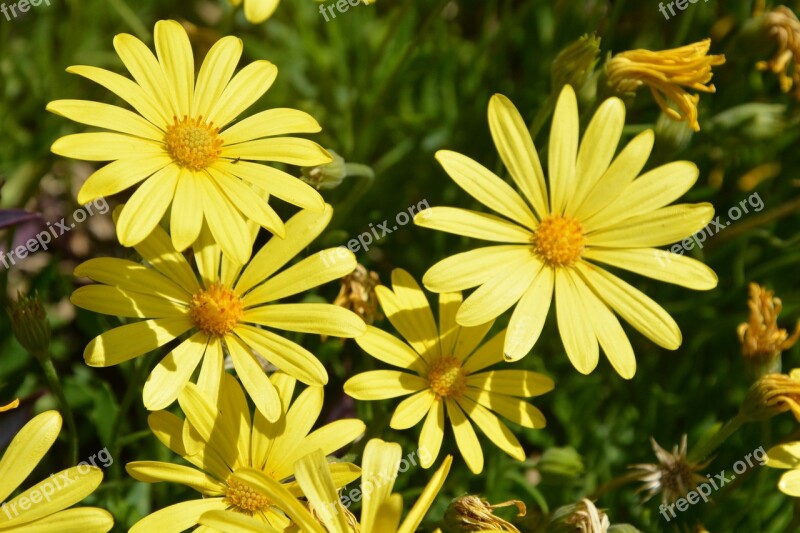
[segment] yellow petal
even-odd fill
[[[705,227],[714,216],[714,207],[708,203],[699,204],[678,204],[665,207],[643,214],[628,218],[616,224],[594,232],[587,234],[586,241],[587,246],[598,247],[615,247],[628,248],[649,247],[666,245],[689,236]]]
[[[142,321],[129,324],[109,330],[93,339],[86,347],[84,351],[84,359],[89,366],[98,366],[103,367],[115,365],[153,350],[164,345],[193,327],[191,320],[187,317],[169,317]]]
[[[582,202],[608,168],[613,158],[623,130],[625,119],[625,105],[619,98],[613,97],[607,99],[599,106],[587,128],[578,151],[575,172],[576,177],[574,190],[570,192],[567,201],[566,213],[571,214]]]
[[[249,230],[239,211],[213,180],[197,179],[194,184],[201,186],[202,210],[215,241],[219,244],[222,251],[231,261],[244,265],[250,258],[252,251]]]
[[[433,314],[427,298],[419,285],[408,272],[399,268],[392,270],[391,278],[392,284],[391,292],[380,287],[375,291],[379,301],[389,320],[419,353],[424,360],[440,356],[439,334]]]
[[[267,60],[258,60],[247,65],[236,74],[216,101],[207,115],[207,119],[218,127],[223,127],[235,118],[259,99],[270,87],[276,78],[278,71],[276,66]]]
[[[585,220],[583,224],[586,231],[591,232],[614,225],[625,219],[650,212],[669,204],[679,198],[696,183],[699,171],[695,164],[687,161],[677,161],[660,166],[648,172],[635,180],[622,191],[615,201],[593,216]]]
[[[348,338],[356,337],[364,333],[366,327],[362,319],[352,311],[330,304],[304,303],[296,304],[275,304],[248,309],[244,314],[242,321],[255,323],[274,328],[290,331],[310,333]]]
[[[404,369],[408,369],[420,374],[426,371],[427,366],[417,353],[406,344],[387,332],[373,326],[368,326],[365,334],[355,338],[356,343],[365,351],[372,356],[388,364]]]
[[[249,0],[245,0],[245,5],[244,9],[246,19],[253,24],[259,24],[270,18],[277,8],[279,4],[279,0],[263,0],[257,1]]]
[[[46,110],[74,121],[80,123],[114,131],[160,142],[164,140],[165,132],[139,115],[121,107],[87,100],[57,100],[48,103]]]
[[[190,294],[194,294],[201,288],[192,269],[184,256],[176,251],[165,231],[157,226],[149,236],[134,248],[141,255],[143,259],[159,272],[163,274]]]
[[[261,138],[294,133],[316,133],[321,131],[321,127],[311,115],[302,111],[288,108],[276,108],[257,113],[238,122],[220,133],[226,145],[230,145]]]
[[[484,464],[484,459],[481,447],[474,429],[464,413],[454,400],[445,398],[447,413],[454,431],[456,443],[468,467],[473,474],[477,475],[482,472]]]
[[[219,336],[211,335],[202,361],[201,368],[196,383],[206,396],[214,402],[217,400],[224,370],[224,359],[222,341]]]
[[[553,390],[554,386],[552,379],[536,372],[525,370],[494,370],[471,375],[466,378],[467,385],[476,389],[522,397],[532,397],[541,395]]]
[[[651,248],[627,249],[603,249],[589,248],[584,251],[583,257],[637,273],[644,276],[696,290],[710,290],[717,286],[718,278],[714,271],[704,264],[692,258],[662,250]]]
[[[238,325],[233,332],[260,355],[286,373],[308,385],[323,385],[327,383],[328,378],[326,369],[313,354],[299,345],[281,336],[266,330],[244,325]]]
[[[129,34],[122,33],[115,36],[113,41],[114,47],[123,63],[135,80],[155,101],[160,108],[169,116],[178,116],[180,112],[170,100],[167,80],[162,69],[154,55],[144,43],[135,37]]]
[[[188,339],[184,341],[168,354],[162,360],[152,371],[143,388],[143,399],[145,407],[149,410],[157,410],[164,409],[173,403],[194,372],[200,360],[204,355],[209,335],[203,332],[197,332]]]
[[[519,461],[525,461],[525,452],[518,440],[506,425],[495,415],[490,411],[476,402],[466,397],[462,397],[457,400],[458,405],[462,408],[467,415],[495,445],[512,457]]]
[[[220,281],[220,267],[222,256],[219,245],[215,242],[210,230],[208,224],[204,224],[197,240],[192,247],[196,266],[204,287],[208,287],[215,283]]]
[[[576,268],[583,279],[596,294],[601,294],[604,302],[608,304],[614,311],[641,333],[657,344],[667,349],[674,350],[680,346],[682,339],[679,327],[668,313],[649,297],[617,277],[604,270],[585,263],[577,263]]]
[[[533,255],[529,255],[523,262],[510,264],[507,269],[499,273],[482,285],[465,300],[458,312],[456,320],[463,326],[476,326],[494,319],[514,305],[528,289],[543,267],[543,263]]]
[[[532,230],[536,228],[537,222],[532,212],[519,195],[513,188],[489,170],[472,159],[459,153],[445,150],[441,150],[436,153],[436,158],[453,180],[463,189],[479,202],[502,215]]]
[[[361,420],[355,419],[339,419],[323,426],[315,430],[309,434],[302,440],[301,444],[295,451],[293,455],[297,457],[311,449],[319,449],[326,455],[330,455],[359,438],[365,432],[366,426]]]
[[[223,373],[219,397],[217,401],[218,412],[225,414],[219,417],[215,426],[215,430],[227,439],[236,439],[237,459],[234,467],[251,465],[250,452],[251,431],[252,427],[250,409],[247,397],[239,381],[231,374]]]
[[[599,356],[599,346],[584,303],[573,279],[573,275],[569,269],[561,268],[556,270],[555,283],[555,295],[557,322],[560,335],[566,352],[574,367],[583,374],[590,374],[598,364]]]
[[[579,127],[578,108],[575,93],[570,85],[565,85],[560,93],[553,116],[550,135],[548,159],[551,208],[551,212],[557,214],[563,213],[568,199],[575,189],[576,178],[575,171],[578,145],[579,141]]]
[[[459,336],[460,328],[455,319],[457,311],[463,300],[461,292],[446,292],[439,295],[439,326],[440,348],[442,354],[452,354]]]
[[[234,511],[209,511],[202,514],[199,519],[199,523],[215,531],[224,531],[227,533],[283,533],[282,530],[275,529],[263,521]],[[199,527],[194,531],[199,531]]]
[[[466,290],[480,285],[507,269],[509,264],[521,262],[527,259],[530,255],[530,247],[517,245],[500,245],[474,249],[445,258],[434,265],[423,276],[423,283],[428,290],[440,293]]]
[[[151,176],[140,185],[123,208],[116,225],[118,239],[123,246],[132,247],[144,240],[160,222],[172,202],[180,173],[179,168],[175,165],[168,165]]]
[[[204,59],[198,74],[192,108],[191,116],[201,115],[207,118],[212,107],[219,99],[232,76],[240,59],[243,47],[242,39],[232,36],[226,36],[214,43]]]
[[[190,113],[194,87],[194,59],[190,41],[186,31],[178,22],[171,20],[160,20],[155,25],[154,36],[156,52],[166,78],[171,101],[178,111],[177,116],[182,117]]]
[[[469,389],[465,392],[465,396],[475,401],[517,424],[530,428],[540,429],[546,427],[546,421],[544,416],[541,411],[529,403],[519,398],[484,390],[479,391],[474,389]]]
[[[68,509],[51,514],[33,522],[24,524],[24,533],[105,533],[112,529],[114,522],[113,516],[107,510],[91,507],[83,507],[79,508]],[[13,526],[9,531],[18,531]],[[5,531],[0,524],[0,531]]]
[[[281,237],[285,237],[285,227],[279,216],[267,202],[254,193],[253,189],[230,174],[221,172],[212,167],[206,170],[213,178],[218,190],[222,192],[236,210],[242,214],[246,220],[252,220],[272,233]],[[246,243],[250,239],[245,239]]]
[[[223,434],[219,429],[214,430],[222,423],[233,424],[231,420],[221,416],[217,406],[212,406],[199,388],[192,383],[188,383],[177,398],[181,408],[185,414],[187,420],[205,441],[217,452],[228,467],[233,469],[238,461],[237,439],[238,435],[234,433]]]
[[[90,285],[77,288],[70,297],[70,302],[79,307],[99,313],[115,316],[146,318],[180,317],[188,315],[188,309],[185,305],[158,297],[103,285]]]
[[[414,223],[419,226],[440,231],[495,242],[529,244],[533,233],[528,229],[495,215],[460,208],[446,207],[432,207],[414,216]]]
[[[322,387],[309,387],[300,393],[289,409],[285,417],[285,430],[275,438],[271,452],[268,457],[265,469],[273,473],[278,480],[290,475],[295,453],[314,425],[321,412],[324,400],[324,392]]]
[[[471,374],[503,360],[503,345],[508,331],[504,329],[492,337],[489,341],[485,343],[467,358],[462,367],[467,374]]]
[[[800,470],[792,470],[792,471],[784,473],[779,480],[778,487],[781,492],[794,497],[800,497]]]
[[[75,268],[74,273],[75,277],[87,277],[104,284],[115,286],[130,292],[135,292],[181,303],[189,304],[191,295],[178,284],[154,269],[132,261],[116,258],[91,258]]]
[[[495,94],[490,100],[488,112],[489,126],[494,143],[501,158],[516,184],[524,194],[535,210],[540,219],[544,218],[549,212],[547,198],[547,191],[543,172],[540,161],[527,127],[519,112],[510,100],[503,95]]]
[[[396,533],[411,533],[415,532],[438,495],[448,475],[452,462],[452,456],[448,455],[426,485],[419,497],[398,529]]]
[[[436,395],[429,389],[424,389],[412,395],[400,402],[397,407],[390,421],[390,428],[401,430],[411,428],[420,422],[427,414],[436,399]]]
[[[362,488],[369,486],[372,490],[363,490],[363,499],[360,525],[364,532],[379,531],[376,527],[380,514],[381,506],[391,495],[395,479],[398,474],[397,466],[401,459],[402,450],[399,444],[385,442],[376,438],[369,441],[364,450],[362,465]]]
[[[344,386],[345,392],[353,398],[361,400],[375,400],[392,398],[413,393],[428,387],[427,381],[420,377],[409,373],[392,370],[376,370],[361,373],[348,379]]]
[[[28,476],[34,469],[55,441],[60,431],[62,422],[61,415],[57,411],[51,410],[37,415],[32,419],[14,436],[0,460],[0,501],[5,500]]]
[[[176,189],[171,212],[170,230],[173,246],[178,252],[182,252],[196,241],[201,231],[204,212],[202,186],[200,182],[202,178],[189,171],[182,170]]]
[[[151,412],[148,416],[148,426],[155,437],[163,444],[178,455],[183,456],[188,455],[184,445],[182,436],[184,421],[172,413],[165,411]]]
[[[0,412],[4,412],[17,408],[19,405],[19,399],[16,399],[11,402],[5,405],[0,405]]]
[[[444,435],[445,414],[444,401],[438,398],[432,405],[428,412],[419,437],[419,449],[420,465],[426,469],[432,466],[440,451]]]
[[[236,176],[259,187],[273,196],[304,209],[309,209],[320,214],[325,208],[325,203],[323,198],[314,188],[297,178],[283,171],[264,165],[242,160],[236,163],[218,160],[212,167],[224,173]]]
[[[140,520],[129,529],[129,533],[151,533],[155,531],[183,531],[192,527],[197,524],[201,515],[208,511],[224,511],[229,505],[220,497],[218,498],[208,498],[186,501],[165,507],[146,516]]]
[[[225,484],[202,472],[190,467],[170,463],[155,461],[136,461],[126,464],[125,468],[129,475],[135,479],[147,483],[168,482],[182,484],[199,492],[205,496],[223,496],[227,488]]]
[[[338,504],[339,500],[337,492],[330,474],[325,456],[321,450],[316,449],[295,462],[293,470],[296,478],[309,502],[313,507],[316,515],[329,531],[346,533],[348,529],[344,514]]]
[[[472,327],[460,327],[460,329],[453,355],[460,360],[463,361],[474,352],[483,340],[494,324],[494,320]]]
[[[234,335],[226,335],[226,345],[230,354],[239,379],[258,410],[271,422],[275,422],[282,413],[280,399],[275,388],[269,380],[260,364],[245,343]]]
[[[794,441],[774,446],[767,451],[767,460],[766,465],[773,468],[789,469],[797,468],[800,464],[800,441]]]
[[[507,361],[516,361],[527,355],[533,347],[539,338],[553,298],[555,270],[548,266],[543,266],[521,298],[514,310],[510,319],[503,352]]]
[[[158,153],[139,157],[127,157],[110,163],[91,174],[83,184],[78,194],[78,202],[83,205],[101,198],[113,195],[135,185],[160,170],[171,165],[171,159],[163,153]]]
[[[230,158],[240,158],[255,161],[266,161],[279,162],[299,166],[312,167],[332,162],[332,158],[326,150],[316,143],[306,139],[291,137],[274,137],[266,139],[253,140],[230,146],[223,146],[219,157]]]

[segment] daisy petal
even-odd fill
[[[223,254],[234,262],[244,265],[250,258],[252,251],[249,230],[239,211],[222,191],[217,183],[212,180],[202,179],[196,179],[195,183],[201,186],[202,210],[215,241],[219,244]]]
[[[460,327],[458,338],[453,353],[459,360],[463,361],[473,353],[483,340],[494,324],[494,319],[480,325],[472,327]]]
[[[524,121],[516,108],[510,100],[503,95],[495,94],[490,100],[488,111],[488,119],[491,133],[494,143],[501,158],[516,184],[530,202],[540,219],[544,218],[549,212],[547,201],[547,192],[543,170],[528,129]]]
[[[282,533],[282,529],[280,530],[272,527],[263,521],[243,514],[227,511],[208,511],[202,514],[199,519],[199,523],[212,530],[202,530],[196,527],[195,532],[208,533],[211,531],[225,531],[228,533]]]
[[[135,158],[119,159],[108,164],[91,174],[83,184],[78,194],[78,202],[83,205],[103,197],[111,196],[132,186],[151,176],[156,172],[171,165],[171,159],[163,153]]]
[[[457,311],[463,300],[462,296],[460,292],[447,292],[439,294],[439,327],[440,347],[441,353],[446,354],[453,353],[459,334],[461,328],[457,324],[455,319]]]
[[[154,269],[179,286],[190,294],[194,294],[201,288],[192,269],[183,255],[175,250],[171,243],[168,234],[157,225],[153,232],[134,248]]]
[[[604,302],[641,333],[657,344],[667,349],[674,350],[680,346],[682,339],[679,327],[665,310],[642,292],[615,276],[602,269],[586,263],[577,263],[576,269],[586,283],[597,294],[601,294]]]
[[[419,437],[419,454],[421,466],[426,469],[432,466],[440,451],[444,435],[445,414],[444,403],[442,399],[436,399],[428,412]]]
[[[451,467],[452,461],[452,456],[448,455],[426,485],[419,497],[410,510],[406,517],[397,529],[397,533],[412,533],[416,531],[436,498],[440,492]],[[390,530],[377,528],[376,531],[388,531]],[[395,516],[400,516],[398,511]]]
[[[561,268],[556,271],[555,282],[555,292],[557,323],[561,338],[568,356],[574,367],[580,372],[587,375],[592,372],[599,362],[599,346],[585,306],[577,289],[570,270]]]
[[[220,133],[227,146],[242,142],[266,137],[296,133],[316,133],[321,131],[321,127],[311,115],[302,111],[289,108],[276,108],[257,113],[238,122]]]
[[[395,467],[401,460],[402,449],[397,443],[388,443],[378,439],[371,439],[367,444],[364,451],[362,465],[362,483],[369,483],[374,485],[372,490],[364,492],[361,517],[361,527],[364,532],[381,531],[374,528],[379,518],[381,504],[390,497],[397,472]]]
[[[158,296],[133,292],[118,288],[105,285],[91,285],[77,288],[70,297],[70,302],[77,306],[95,312],[115,316],[142,318],[154,318],[177,317],[185,316],[188,312],[187,307],[170,300],[166,300]]]
[[[474,429],[464,413],[454,400],[446,399],[447,413],[453,428],[457,445],[468,467],[473,474],[477,475],[482,472],[484,463],[484,458],[481,447]]]
[[[166,155],[163,145],[151,140],[124,134],[109,132],[99,132],[95,133],[82,133],[67,135],[59,138],[51,145],[51,151],[55,154],[71,158],[89,161],[111,161],[119,159],[131,159],[136,156],[151,156],[145,159],[152,159],[160,155]]]
[[[792,471],[784,473],[781,477],[778,483],[778,487],[780,491],[790,496],[796,497],[800,497],[800,471],[796,470],[792,470]]]
[[[203,220],[203,192],[202,178],[189,171],[182,169],[177,185],[173,201],[170,224],[170,233],[175,250],[182,252],[196,241],[201,231]]]
[[[400,368],[412,370],[420,374],[426,371],[427,366],[417,353],[406,344],[387,332],[373,326],[367,325],[367,329],[365,334],[355,338],[356,343],[365,351],[372,356],[386,363]]]
[[[233,74],[240,59],[243,47],[242,40],[237,37],[226,36],[216,42],[208,52],[201,66],[197,79],[195,89],[195,96],[192,102],[192,116],[202,115],[207,118],[213,104],[218,101]]]
[[[111,530],[114,524],[114,517],[107,510],[91,507],[82,507],[80,508],[67,509],[49,515],[31,523],[26,523],[24,529],[25,533],[105,533]]]
[[[77,277],[86,277],[101,283],[163,299],[169,299],[189,305],[191,294],[159,272],[138,263],[123,259],[102,257],[90,259],[76,267],[73,274]]]
[[[156,58],[148,47],[140,40],[132,35],[123,33],[115,36],[113,42],[116,51],[125,66],[139,85],[152,97],[167,116],[178,116],[179,110],[169,98],[170,94],[166,77]]]
[[[188,317],[179,317],[162,318],[137,322],[125,325],[109,330],[93,339],[86,347],[84,353],[84,359],[89,366],[102,367],[112,366],[156,349],[171,341],[193,327],[194,323]]]
[[[117,221],[116,227],[118,239],[123,246],[130,247],[135,246],[145,239],[160,222],[172,201],[180,173],[180,169],[175,165],[168,165],[157,172],[145,181],[133,194],[122,210]]]
[[[365,333],[365,325],[362,319],[352,311],[330,304],[304,303],[296,304],[275,304],[253,308],[246,310],[241,320],[283,330],[348,338],[356,337]]]
[[[481,285],[507,269],[510,264],[523,261],[531,255],[530,247],[517,245],[499,245],[474,249],[445,258],[434,265],[424,274],[422,281],[426,288],[437,293],[461,291]]]
[[[226,485],[206,474],[193,468],[181,465],[157,461],[134,461],[126,464],[125,469],[136,480],[148,483],[167,482],[178,483],[193,489],[201,493],[205,496],[221,496],[225,494]]]
[[[535,344],[541,334],[553,297],[555,270],[548,266],[543,266],[521,298],[514,310],[510,319],[505,344],[503,350],[506,361],[516,361],[528,354]]]
[[[490,411],[476,402],[464,397],[457,400],[458,405],[462,408],[467,415],[495,445],[512,457],[519,461],[525,461],[525,452],[518,440],[507,426],[495,415]]]
[[[303,439],[301,444],[296,451],[296,453],[305,453],[310,449],[320,449],[325,455],[329,455],[343,448],[363,435],[366,429],[366,425],[361,420],[355,419],[340,419],[329,423],[315,430]]]
[[[399,403],[391,419],[390,426],[394,429],[401,430],[411,428],[421,421],[427,414],[436,399],[436,395],[429,389],[425,389],[410,396]]]
[[[186,501],[165,507],[146,516],[140,520],[129,529],[129,533],[151,533],[155,531],[183,531],[192,527],[199,523],[200,516],[209,511],[224,511],[229,507],[222,497]]]
[[[575,189],[576,177],[575,172],[579,135],[579,124],[577,100],[574,91],[570,85],[565,85],[560,94],[558,99],[552,121],[550,136],[548,160],[549,166],[551,212],[555,214],[562,214],[566,205],[568,197]]]
[[[308,385],[323,385],[327,383],[328,378],[326,369],[313,354],[299,345],[281,336],[265,330],[242,324],[236,327],[234,331],[240,338],[260,355],[286,373],[304,383]]]
[[[83,100],[58,100],[48,103],[46,110],[79,123],[97,127],[156,141],[163,141],[165,133],[154,125],[137,114],[123,108],[103,103]]]
[[[396,327],[402,322],[404,329],[413,330],[415,336],[424,347],[424,350],[419,352],[424,359],[429,356],[434,357],[440,355],[439,334],[431,308],[426,296],[414,278],[405,270],[396,267],[391,274],[392,290],[391,294],[380,286],[376,293],[389,321]],[[400,321],[397,310],[408,319]],[[410,341],[414,337],[406,337]],[[401,334],[405,333],[399,328]]]
[[[229,175],[233,175],[259,187],[273,196],[304,209],[309,209],[317,213],[322,212],[325,208],[325,203],[323,198],[314,188],[297,178],[283,171],[268,166],[247,161],[241,161],[235,163],[219,160],[212,167]]]
[[[672,243],[688,236],[704,228],[714,216],[714,207],[708,203],[697,204],[678,204],[665,207],[640,215],[625,219],[616,224],[588,234],[586,238],[586,246],[597,247],[631,248],[661,246]]]
[[[591,248],[584,251],[583,257],[636,273],[644,276],[696,290],[710,290],[717,286],[718,278],[714,271],[704,264],[692,258],[662,250],[651,248],[625,249],[603,249]]]
[[[225,341],[239,379],[258,410],[263,414],[268,421],[275,422],[281,415],[281,401],[274,386],[269,380],[260,364],[250,350],[249,346],[237,337],[232,335],[227,335]]]
[[[207,116],[208,120],[220,128],[226,125],[254,103],[268,90],[277,77],[278,70],[276,66],[267,60],[258,60],[247,65],[236,74],[216,101]]]
[[[532,397],[541,395],[553,390],[554,386],[553,380],[536,372],[525,370],[495,370],[471,375],[466,378],[467,385],[476,389],[501,392],[504,394],[522,397]]]
[[[171,20],[161,20],[156,23],[154,32],[156,52],[166,78],[170,96],[178,111],[175,116],[182,117],[190,113],[194,87],[194,59],[190,41],[186,31],[178,22]]]
[[[208,341],[208,333],[198,332],[183,342],[166,356],[162,360],[152,371],[143,388],[143,399],[145,407],[151,411],[164,409],[173,403],[195,370],[206,349]]]
[[[498,216],[460,208],[446,207],[433,207],[416,214],[413,221],[418,226],[459,235],[495,242],[529,244],[533,235],[531,231]]]
[[[428,381],[414,374],[392,370],[376,370],[361,373],[348,379],[344,386],[345,393],[358,400],[376,400],[393,398],[410,394],[428,388]]]
[[[336,507],[338,495],[329,471],[327,460],[321,450],[311,448],[314,450],[295,462],[293,469],[296,478],[309,502],[313,507],[320,520],[329,531],[339,531],[346,532],[348,528],[345,519],[345,515]]]
[[[24,425],[22,429],[14,436],[0,460],[0,479],[4,480],[0,488],[0,501],[4,501],[28,476],[38,464],[55,441],[60,431],[62,423],[61,415],[57,411],[49,410],[36,416]]]
[[[503,361],[503,346],[507,332],[508,331],[504,329],[492,337],[489,341],[485,343],[467,358],[462,367],[467,374],[471,374],[501,361]]]
[[[544,416],[541,411],[529,403],[519,398],[483,390],[468,389],[464,394],[469,398],[492,410],[511,421],[528,428],[540,429],[546,427],[546,421]]]
[[[230,146],[223,146],[220,157],[229,158],[240,158],[255,161],[264,161],[279,162],[298,166],[311,167],[329,163],[334,160],[327,151],[315,142],[306,139],[294,137],[271,137],[273,138],[253,140]]]

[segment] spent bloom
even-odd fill
[[[677,48],[659,51],[640,49],[622,52],[613,56],[606,65],[608,84],[619,93],[634,93],[643,85],[649,88],[654,98],[665,114],[676,121],[686,121],[696,132],[700,129],[697,110],[700,95],[687,93],[686,88],[709,93],[715,92],[715,86],[709,83],[713,75],[711,68],[725,63],[725,55],[708,55],[710,38],[695,43]],[[679,110],[673,109],[668,103],[674,104]]]
[[[0,515],[0,533],[21,533],[34,531],[38,533],[60,533],[65,531],[87,533],[105,533],[113,527],[113,518],[107,511],[94,507],[68,508],[90,495],[99,485],[103,478],[102,470],[86,463],[62,471],[23,491],[12,499],[2,504]],[[50,410],[38,415],[28,422],[14,437],[0,460],[0,501],[4,501],[32,472],[55,441],[61,429],[62,421],[59,412]]]
[[[351,310],[363,319],[365,323],[370,325],[377,319],[382,319],[383,317],[380,311],[375,288],[381,284],[378,272],[367,270],[363,265],[358,264],[353,272],[341,279],[340,291],[332,304]]]
[[[706,477],[698,473],[708,465],[710,461],[700,463],[692,462],[687,459],[687,437],[684,433],[680,446],[674,446],[671,453],[664,449],[651,437],[652,446],[658,462],[651,464],[637,464],[629,466],[633,470],[632,477],[643,484],[637,492],[645,492],[644,501],[647,501],[657,494],[662,493],[662,503],[670,503],[684,496],[701,483],[707,481]]]
[[[750,388],[741,407],[742,416],[749,421],[762,421],[784,412],[791,411],[797,420],[800,421],[800,368],[792,370],[789,374],[772,373],[761,376]]]
[[[439,294],[439,322],[438,327],[426,296],[415,280],[403,269],[395,269],[392,273],[392,289],[380,285],[376,290],[378,299],[389,321],[406,342],[373,326],[368,326],[366,334],[355,339],[357,344],[370,355],[402,370],[377,370],[364,372],[348,379],[344,386],[345,393],[358,400],[378,400],[407,396],[396,409],[389,425],[395,429],[409,429],[425,419],[419,439],[419,447],[428,451],[425,457],[420,457],[423,468],[430,468],[439,453],[444,435],[446,417],[450,422],[459,449],[472,473],[481,473],[484,463],[483,452],[471,421],[475,423],[495,445],[519,461],[525,460],[524,450],[518,440],[497,414],[525,427],[538,429],[545,427],[545,419],[541,412],[524,399],[546,393],[553,389],[553,380],[543,375],[529,370],[484,370],[503,360],[502,347],[506,333],[501,331],[481,346],[482,341],[493,325],[493,320],[473,327],[460,327],[455,320],[456,311],[462,303],[460,292]]]
[[[492,531],[520,533],[518,528],[506,520],[494,514],[495,509],[511,506],[516,506],[518,511],[517,517],[524,517],[526,513],[526,506],[522,501],[514,500],[493,504],[479,496],[471,495],[464,495],[451,502],[445,512],[444,520],[447,530],[460,531]]]
[[[782,308],[781,299],[774,296],[774,292],[766,289],[756,283],[750,282],[749,287],[749,298],[748,302],[749,314],[748,322],[739,325],[737,331],[745,359],[754,358],[771,358],[792,347],[800,337],[800,320],[796,325],[795,330],[790,337],[787,330],[778,327],[777,320]]]
[[[440,151],[435,156],[450,176],[466,193],[502,216],[460,208],[432,207],[415,216],[416,225],[497,243],[446,258],[427,270],[422,283],[437,294],[476,288],[459,308],[455,319],[460,326],[475,327],[492,320],[516,304],[511,315],[503,349],[507,361],[524,358],[538,340],[553,299],[559,332],[570,361],[580,373],[588,374],[598,365],[600,345],[616,371],[627,380],[635,374],[636,364],[632,346],[616,314],[661,347],[675,350],[683,341],[677,324],[658,304],[637,289],[599,265],[603,264],[701,291],[715,287],[718,279],[712,270],[694,259],[653,248],[679,241],[704,227],[712,219],[714,210],[710,203],[669,205],[689,190],[700,173],[694,164],[683,160],[662,165],[639,176],[653,148],[654,137],[651,130],[640,133],[614,158],[625,121],[625,107],[619,98],[609,98],[599,106],[580,143],[578,104],[572,86],[566,85],[559,96],[552,123],[549,145],[549,186],[526,124],[510,100],[500,94],[492,97],[489,104],[489,124],[494,143],[519,192],[478,162],[456,152]]]
[[[276,66],[267,60],[253,61],[233,76],[244,47],[240,38],[229,36],[218,40],[205,57],[195,82],[194,58],[186,30],[176,21],[164,20],[155,23],[155,54],[141,41],[128,33],[115,36],[114,48],[134,80],[94,66],[70,66],[67,71],[87,78],[112,91],[135,110],[86,100],[60,100],[49,103],[46,109],[80,123],[110,131],[73,134],[57,139],[50,150],[59,155],[90,161],[112,161],[89,176],[77,195],[81,205],[138,185],[120,215],[117,227],[118,240],[127,247],[143,242],[171,206],[170,231],[174,248],[182,252],[196,241],[205,221],[225,254],[235,263],[244,264],[253,252],[246,220],[251,220],[282,238],[286,230],[279,216],[254,189],[265,192],[300,207],[322,212],[325,202],[315,190],[288,173],[253,161],[269,161],[309,167],[332,161],[328,152],[310,140],[285,135],[321,131],[317,121],[307,114],[287,107],[267,110],[230,124],[268,90],[278,75]]]
[[[764,15],[762,24],[767,33],[775,42],[777,49],[770,60],[756,62],[756,68],[761,71],[768,70],[777,75],[782,92],[787,93],[794,87],[793,97],[800,99],[800,21],[792,10],[785,6],[777,6],[774,10]],[[788,72],[791,66],[791,73]]]

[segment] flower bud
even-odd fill
[[[16,302],[11,302],[7,310],[10,317],[13,333],[21,345],[32,355],[38,358],[48,353],[51,335],[51,331],[45,311],[36,293],[31,297],[23,297],[20,293]]]

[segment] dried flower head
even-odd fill
[[[764,358],[772,357],[777,355],[793,346],[800,336],[800,320],[796,326],[794,333],[790,336],[785,329],[778,328],[777,320],[782,308],[781,299],[774,297],[774,293],[755,283],[750,283],[748,306],[750,313],[748,322],[740,324],[737,331],[742,347],[742,352],[745,358],[755,357]]]
[[[800,63],[800,21],[792,10],[784,6],[779,6],[763,17],[763,27],[768,34],[777,44],[777,49],[770,61],[759,61],[755,67],[762,72],[768,70],[778,76],[782,92],[787,93],[794,87],[793,97],[800,100],[800,71],[798,67]],[[788,72],[791,65],[791,74]]]
[[[634,470],[633,478],[644,483],[637,492],[646,492],[643,502],[647,501],[658,493],[662,493],[662,503],[670,503],[682,497],[707,479],[698,473],[708,465],[710,461],[700,463],[687,461],[687,436],[683,434],[680,446],[674,446],[671,453],[664,449],[651,437],[652,446],[658,460],[656,464],[636,464],[629,467]]]
[[[553,512],[547,530],[548,532],[561,533],[573,532],[578,531],[582,533],[605,533],[609,530],[610,524],[608,516],[602,511],[598,510],[592,501],[588,499],[584,499],[577,503],[561,507]]]
[[[509,522],[495,515],[494,509],[511,506],[516,506],[518,510],[518,518],[526,515],[526,507],[524,503],[518,500],[512,500],[493,505],[481,497],[472,495],[465,495],[451,502],[445,513],[445,521],[448,530],[467,532],[468,531],[482,531],[486,530],[519,533],[519,529]]]
[[[340,290],[333,304],[351,310],[362,318],[366,324],[371,324],[377,319],[382,319],[383,317],[379,309],[378,301],[374,289],[381,284],[379,276],[376,272],[367,270],[363,265],[358,264],[355,271],[341,279],[341,285]]]
[[[678,48],[659,51],[640,49],[622,52],[612,57],[605,66],[609,86],[619,93],[635,93],[643,84],[649,87],[656,101],[666,115],[677,121],[686,121],[695,131],[699,131],[697,107],[699,95],[689,93],[683,88],[712,93],[716,91],[714,85],[709,83],[713,75],[711,67],[725,64],[725,55],[708,55],[710,38]],[[668,105],[667,99],[678,107],[677,111]]]
[[[742,416],[748,421],[763,421],[783,412],[792,411],[796,419],[800,422],[800,369],[793,369],[789,375],[773,373],[762,376],[751,387],[741,407]]]

